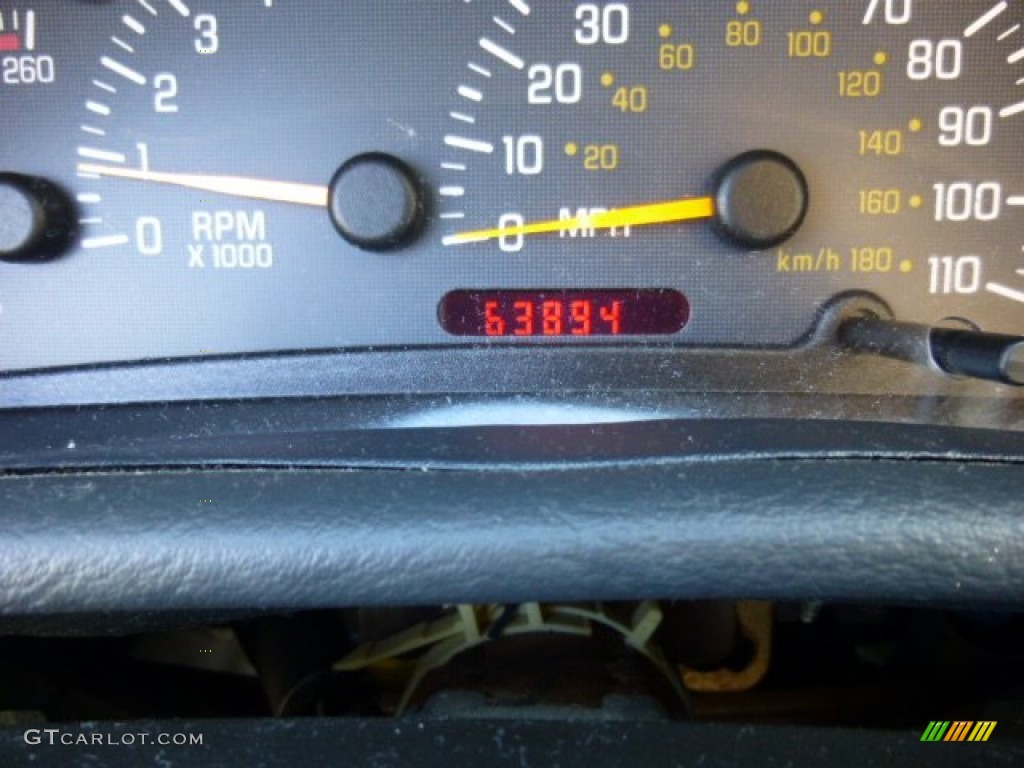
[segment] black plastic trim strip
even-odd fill
[[[786,351],[757,351],[691,350],[660,347],[623,349],[587,346],[578,348],[514,347],[362,350],[349,352],[151,362],[0,375],[0,409],[155,402],[356,395],[382,395],[659,392],[919,396],[950,398],[964,397],[1024,401],[1011,386],[953,378],[938,371],[905,363],[818,346]]]
[[[515,403],[468,401],[457,404],[419,400],[407,403],[326,400],[89,408],[0,412],[0,473],[226,467],[457,470],[493,471],[691,463],[763,459],[872,459],[1024,462],[1024,442],[1016,432],[831,420],[657,418],[669,408],[647,410],[636,406],[562,404],[521,399]],[[503,423],[463,426],[465,420],[595,417],[634,419],[601,423]]]

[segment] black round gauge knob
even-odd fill
[[[410,243],[421,229],[425,214],[425,201],[420,183],[413,171],[397,158],[382,153],[371,153],[355,157],[344,164],[331,182],[329,205],[331,217],[337,230],[347,241],[360,248],[371,251],[385,251],[397,249]]]
[[[45,179],[10,173],[0,173],[0,260],[11,261],[44,261],[61,255],[69,243],[74,227],[74,214],[73,207],[66,195],[53,184]]]
[[[716,186],[716,211],[715,228],[720,237],[732,244],[750,250],[762,250],[776,246],[788,240],[801,226],[808,210],[809,194],[806,179],[797,165],[783,154],[767,150],[755,150],[736,157],[725,166],[718,175]]]

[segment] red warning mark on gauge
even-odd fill
[[[17,10],[2,10],[0,14],[0,52],[18,52],[23,50],[34,51],[36,43],[36,14],[34,10],[21,11]]]

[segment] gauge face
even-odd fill
[[[1018,161],[1024,140],[1024,3],[984,1],[955,3],[897,0],[677,3],[513,2],[472,3],[477,34],[450,100],[440,210],[442,245],[465,258],[502,265],[494,279],[547,285],[560,280],[572,287],[654,287],[681,291],[692,303],[692,322],[676,337],[681,343],[737,345],[791,345],[807,333],[821,307],[844,292],[869,292],[883,299],[901,319],[933,324],[959,317],[987,330],[1018,334],[1024,326],[1024,166]]]
[[[37,1],[0,12],[0,103],[5,115],[0,160],[0,365],[5,370],[149,359],[305,350],[485,344],[791,348],[812,337],[824,308],[843,295],[869,295],[901,322],[937,326],[954,319],[988,332],[1020,335],[1024,320],[1024,1],[794,0],[689,3],[492,0],[272,2],[268,0],[126,0],[114,3]]]
[[[427,271],[426,242],[421,236],[429,204],[423,175],[437,165],[425,129],[436,113],[447,63],[419,48],[407,57],[408,41],[421,34],[438,34],[444,19],[426,8],[399,14],[397,4],[349,3],[199,2],[195,0],[136,0],[104,15],[107,25],[78,114],[80,133],[71,151],[83,226],[80,256],[131,285],[131,293],[97,311],[114,323],[116,314],[132,316],[134,326],[120,333],[136,350],[159,339],[172,346],[172,356],[359,346],[441,335],[433,313],[447,280],[440,269],[432,270],[418,307],[405,298]],[[415,81],[410,68],[420,59],[423,63]]]

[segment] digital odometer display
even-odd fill
[[[659,335],[673,335],[684,329],[690,318],[690,304],[679,291],[656,289],[652,290],[630,290],[456,291],[446,295],[439,306],[439,320],[445,331],[455,336],[502,338],[566,337],[570,338]]]

